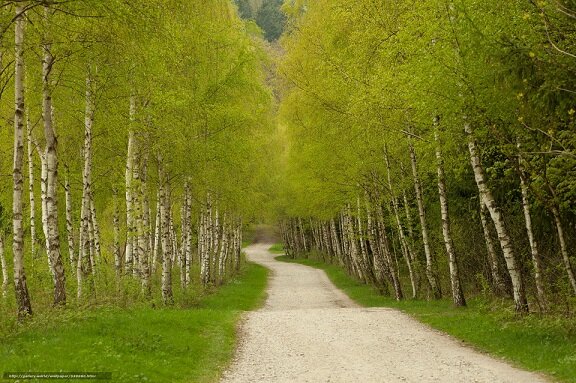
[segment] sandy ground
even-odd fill
[[[466,347],[449,337],[427,327],[396,310],[381,308],[361,308],[333,286],[323,271],[296,264],[278,262],[266,249],[271,245],[257,244],[246,249],[249,259],[265,266],[273,271],[268,290],[268,298],[264,307],[257,311],[247,313],[241,329],[241,343],[232,366],[224,374],[223,382],[457,382],[503,382],[518,383],[547,382],[543,377],[514,368],[507,364]]]

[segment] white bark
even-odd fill
[[[330,257],[334,255],[334,249],[332,248],[329,230],[328,226],[326,222],[322,222],[320,225],[320,228],[325,246],[326,250],[326,254]],[[363,253],[363,257],[365,258],[367,254]],[[302,251],[304,251],[304,248],[302,248]]]
[[[46,254],[50,271],[52,275],[53,272],[52,262],[48,252],[49,245],[48,224],[47,190],[48,170],[46,155],[41,149],[37,149],[39,150],[39,157],[41,161],[41,215],[42,225],[44,237],[44,245],[46,250]]]
[[[113,249],[115,269],[116,277],[120,277],[121,271],[121,266],[122,261],[120,251],[120,217],[118,202],[118,192],[115,187],[113,190],[113,210],[114,208],[113,217]]]
[[[483,168],[481,164],[476,142],[473,136],[472,128],[469,123],[465,123],[465,131],[468,136],[468,145],[471,162],[477,186],[480,194],[480,198],[487,207],[498,234],[499,241],[503,252],[509,274],[512,282],[515,305],[518,312],[527,312],[528,308],[523,281],[521,273],[511,240],[506,229],[500,208],[497,205],[491,191],[486,184],[486,179]]]
[[[390,191],[392,204],[397,226],[399,239],[401,244],[402,250],[409,272],[410,279],[412,288],[412,298],[417,298],[417,286],[416,277],[413,265],[413,261],[410,248],[407,240],[404,233],[404,230],[401,223],[400,218],[398,203],[395,195],[391,177],[391,173],[390,162],[388,157],[387,148],[385,151],[385,160],[387,168],[387,172],[388,186]]]
[[[523,168],[523,161],[521,156],[519,154],[518,161],[521,187],[523,211],[525,220],[525,225],[531,251],[531,256],[533,265],[534,275],[538,301],[542,310],[546,312],[547,306],[547,301],[544,288],[542,268],[542,263],[537,241],[535,239],[532,227],[531,210],[529,195],[529,189],[526,178],[526,174]]]
[[[330,221],[330,226],[331,236],[333,243],[333,247],[336,251],[336,255],[340,263],[343,263],[342,254],[342,250],[340,242],[338,236],[334,219],[332,218]]]
[[[95,254],[96,258],[95,260],[98,264],[101,260],[101,254],[100,235],[100,231],[96,215],[96,212],[93,194],[91,191],[90,205],[91,215],[91,223],[93,228],[94,236],[94,242]]]
[[[226,261],[228,246],[228,236],[227,227],[226,214],[224,214],[223,219],[222,225],[220,245],[218,261],[219,262],[218,267],[218,284],[223,284],[225,277],[225,269]]]
[[[486,217],[488,213],[487,208],[481,198],[479,198],[480,204],[480,218],[486,245],[489,264],[490,266],[493,287],[495,291],[496,295],[502,296],[506,294],[506,288],[500,272],[498,259]]]
[[[394,259],[390,250],[389,241],[384,220],[384,213],[382,207],[379,202],[376,211],[377,217],[378,237],[380,242],[380,246],[388,267],[391,281],[393,286],[396,300],[399,301],[403,299],[403,293],[399,278],[397,265]]]
[[[412,219],[412,217],[410,211],[410,205],[405,190],[402,190],[406,220],[406,229],[408,233],[407,233],[409,238],[414,238],[413,228],[414,226]]]
[[[177,236],[174,223],[174,220],[171,207],[170,208],[169,226],[170,234],[170,241],[172,249],[171,248],[172,256],[172,263],[174,263],[179,262],[178,253],[179,255]]]
[[[208,272],[209,268],[209,260],[207,261],[206,237],[207,233],[206,220],[207,220],[206,215],[205,208],[203,208],[200,214],[200,218],[198,234],[198,248],[200,267],[200,278],[203,285],[207,285],[209,281],[209,276]]]
[[[302,219],[299,217],[298,219],[301,237],[301,239],[303,246],[304,252],[307,252],[308,250],[307,242],[306,240],[305,231],[302,223]]]
[[[143,162],[140,187],[140,198],[142,214],[138,236],[138,243],[140,258],[140,273],[143,293],[147,297],[151,297],[150,272],[150,267],[149,263],[150,255],[150,238],[151,234],[149,229],[150,225],[149,203],[147,181],[147,158],[143,158]]]
[[[134,133],[131,126],[130,127],[128,138],[128,142],[126,166],[125,176],[126,194],[126,225],[127,235],[125,251],[125,270],[126,274],[131,274],[133,269],[134,255],[133,251],[134,237],[133,203],[133,195],[132,186],[134,162]],[[135,97],[133,94],[130,99],[130,107],[129,111],[130,115],[130,124],[132,125],[135,121],[136,103]]]
[[[169,223],[170,219],[169,186],[167,179],[161,166],[163,160],[159,159],[160,171],[159,179],[160,185],[160,208],[161,212],[162,246],[163,257],[162,268],[162,296],[165,304],[173,304],[172,279],[172,248],[170,236],[170,230]]]
[[[54,292],[54,305],[66,304],[65,276],[60,249],[60,242],[58,225],[57,180],[58,172],[57,139],[53,124],[53,118],[51,72],[54,63],[54,59],[51,52],[51,43],[48,37],[44,35],[43,48],[43,82],[42,90],[43,98],[42,111],[44,123],[44,131],[46,142],[46,151],[45,151],[47,171],[46,194],[47,226],[48,237],[47,240],[47,249],[51,263],[53,272]],[[45,5],[45,20],[49,21],[52,11]]]
[[[131,194],[131,201],[133,225],[133,230],[131,238],[133,258],[132,271],[133,276],[136,277],[140,276],[141,266],[141,262],[144,255],[142,251],[142,239],[144,235],[143,214],[143,205],[142,184],[138,151],[139,146],[137,138],[135,139],[134,146],[134,157],[132,167]]]
[[[207,282],[209,282],[214,271],[212,265],[213,239],[213,235],[214,231],[213,222],[212,205],[211,196],[208,192],[205,219],[205,224],[203,240],[204,245],[205,257],[204,261],[206,264],[205,269],[206,275],[203,277],[207,278]]]
[[[89,250],[89,259],[91,267],[92,275],[94,276],[96,275],[95,244],[94,228],[92,219],[91,214],[91,208],[88,212],[88,228]]]
[[[427,226],[426,218],[426,214],[424,206],[423,195],[420,180],[418,173],[416,155],[413,144],[411,139],[409,139],[409,147],[412,169],[414,185],[421,227],[421,231],[426,260],[426,276],[434,298],[439,300],[442,296],[438,278],[435,261],[430,247],[430,243]]]
[[[185,196],[185,215],[186,227],[183,229],[185,233],[185,238],[186,242],[181,246],[185,247],[185,258],[186,266],[185,270],[186,280],[186,287],[190,284],[192,256],[192,226],[191,205],[192,201],[189,186],[187,181],[186,185]]]
[[[186,268],[187,270],[186,257],[186,228],[187,224],[186,219],[186,212],[187,198],[186,193],[187,185],[185,185],[185,189],[182,201],[180,218],[181,228],[180,232],[181,238],[181,245],[179,250],[180,276],[180,280],[182,288],[184,289],[187,287]]]
[[[339,223],[341,236],[341,240],[343,257],[345,264],[348,269],[349,273],[351,270],[351,266],[349,260],[349,255],[350,255],[348,243],[346,236],[346,232],[345,215],[344,211],[342,211],[339,218]]]
[[[16,300],[18,307],[18,316],[20,320],[28,315],[32,315],[32,309],[26,281],[26,275],[24,267],[24,255],[23,253],[24,241],[22,205],[23,183],[23,173],[22,175],[24,144],[24,84],[23,80],[24,72],[24,59],[23,55],[24,51],[24,29],[25,19],[23,6],[16,6],[15,29],[15,70],[14,74],[15,96],[14,141],[13,184],[13,208],[12,212],[13,222],[13,247],[12,245],[14,268],[14,277]]]
[[[435,121],[435,130],[436,152],[437,165],[438,185],[441,213],[443,238],[449,261],[450,278],[453,302],[455,306],[466,306],[466,303],[462,288],[455,248],[454,247],[451,232],[451,224],[449,212],[449,208],[447,194],[446,179],[444,169],[444,162],[441,147],[440,137],[438,132],[437,121]]]
[[[346,231],[348,239],[352,270],[354,271],[356,275],[361,281],[366,279],[361,266],[360,256],[358,251],[358,247],[355,235],[353,222],[350,211],[351,211],[350,205],[348,203],[345,217],[346,227]]]
[[[575,296],[576,294],[576,280],[572,266],[571,267],[570,259],[565,239],[562,225],[559,212],[556,206],[552,205],[552,211],[557,232],[562,256],[565,268],[569,281],[571,287]]]
[[[160,197],[160,191],[158,188],[157,195],[156,204],[156,208],[155,229],[154,234],[153,259],[151,267],[152,273],[154,273],[156,269],[156,265],[159,263],[159,259],[161,248],[161,220]]]
[[[69,259],[71,267],[71,271],[75,272],[76,268],[76,261],[75,248],[73,228],[72,207],[72,202],[71,189],[67,168],[67,173],[65,179],[65,192],[66,214],[66,227]]]
[[[27,120],[27,147],[28,169],[29,191],[30,222],[31,244],[31,253],[33,258],[35,258],[37,249],[36,248],[37,243],[36,224],[36,213],[35,198],[34,189],[35,179],[34,175],[33,154],[33,143],[32,132],[30,122],[28,117]]]
[[[212,249],[211,254],[212,262],[211,266],[212,274],[212,278],[213,282],[217,282],[218,262],[220,242],[220,223],[219,210],[216,206],[214,216],[214,220],[211,225],[212,231],[211,230],[212,244]]]
[[[364,275],[367,281],[371,280],[370,279],[371,272],[370,272],[368,256],[367,253],[365,237],[362,224],[362,219],[360,198],[358,195],[357,200],[357,222],[358,238],[360,245],[361,263]]]
[[[367,194],[365,200],[367,224],[368,241],[372,250],[372,262],[375,280],[381,290],[385,292],[388,288],[386,281],[387,264],[384,258],[383,251],[377,238],[377,229],[373,219],[372,209]]]
[[[82,183],[83,181],[80,219],[79,244],[79,248],[77,266],[77,295],[79,299],[82,298],[83,292],[82,286],[84,277],[89,274],[95,272],[93,262],[91,240],[90,226],[94,223],[91,223],[91,195],[92,147],[92,130],[94,115],[94,110],[92,96],[92,87],[90,75],[87,75],[86,81],[84,127],[83,162]]]

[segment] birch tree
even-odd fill
[[[13,243],[12,247],[14,262],[14,278],[16,298],[18,309],[18,316],[21,320],[28,315],[32,315],[32,309],[26,279],[26,275],[24,267],[24,240],[22,206],[23,182],[23,178],[22,169],[23,165],[24,137],[24,72],[23,48],[24,38],[25,8],[17,5],[15,17],[15,68],[14,79],[15,93],[14,140],[13,185],[13,195],[12,199],[13,205],[12,214],[13,236]]]

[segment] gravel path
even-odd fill
[[[232,366],[224,375],[223,382],[416,382],[485,382],[536,383],[547,381],[540,376],[516,369],[503,362],[482,354],[464,346],[451,338],[425,326],[398,311],[384,308],[361,308],[333,286],[323,271],[301,265],[279,262],[266,250],[270,245],[258,244],[245,249],[250,260],[268,267],[273,272],[268,289],[268,298],[264,307],[258,311],[247,313],[241,329],[241,343]]]

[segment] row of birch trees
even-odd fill
[[[279,68],[285,82],[285,97],[281,107],[281,131],[287,142],[285,150],[286,187],[282,197],[282,231],[288,255],[299,256],[314,250],[343,265],[353,275],[398,299],[451,296],[455,305],[466,306],[466,296],[485,295],[512,298],[517,312],[558,310],[572,307],[576,293],[576,119],[576,36],[573,29],[576,9],[570,0],[513,2],[454,0],[376,2],[369,0],[354,1],[296,1],[284,6],[290,17],[290,29],[283,41],[286,55]]]
[[[40,307],[84,301],[121,292],[133,285],[141,299],[161,299],[165,304],[174,302],[173,284],[177,284],[181,293],[199,286],[220,285],[240,268],[243,219],[250,219],[261,195],[266,152],[257,148],[265,144],[271,124],[271,94],[264,84],[263,48],[260,37],[240,20],[232,1],[210,1],[85,1],[0,1],[0,233],[0,257],[2,268],[2,308],[17,310],[19,319],[32,314],[36,301]]]

